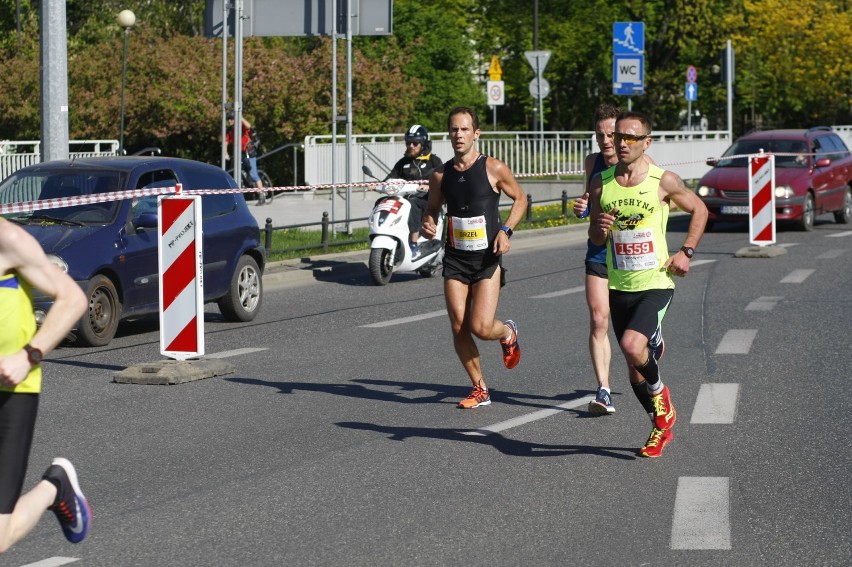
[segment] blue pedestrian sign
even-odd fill
[[[685,88],[685,97],[687,101],[696,101],[698,97],[698,87],[697,83],[691,82],[687,82]]]
[[[613,25],[613,55],[644,55],[644,22],[615,22]]]
[[[644,22],[615,22],[613,26],[613,94],[630,96],[644,94]]]

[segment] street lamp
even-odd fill
[[[124,155],[124,146],[123,142],[124,138],[125,102],[126,69],[127,57],[127,44],[129,32],[136,22],[135,14],[130,10],[123,10],[117,16],[116,20],[119,26],[124,29],[123,57],[121,93],[120,127],[119,154]]]

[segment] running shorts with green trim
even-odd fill
[[[35,427],[39,398],[39,394],[0,392],[0,514],[11,514],[21,494],[26,473]]]
[[[673,298],[674,289],[653,289],[637,292],[627,292],[610,289],[609,296],[610,308],[613,330],[619,343],[627,329],[638,332],[650,339],[661,323]]]

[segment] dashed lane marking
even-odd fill
[[[750,350],[757,333],[756,329],[734,329],[726,332],[716,350],[714,354],[747,354]]]
[[[844,231],[842,232],[835,233],[827,235],[825,236],[828,238],[835,238],[844,237],[852,235],[852,231]]]
[[[702,259],[700,260],[692,260],[690,263],[690,267],[696,267],[702,265],[716,262],[718,260],[708,259]]]
[[[684,550],[731,550],[730,502],[730,483],[728,477],[679,477],[676,495],[672,526],[671,549]]]
[[[381,322],[364,325],[360,327],[369,328],[379,328],[420,321],[431,318],[443,316],[447,315],[446,310],[441,310],[439,311],[435,311],[413,316],[399,318]]]
[[[782,300],[784,296],[763,296],[753,301],[748,304],[745,309],[747,311],[770,311],[775,308],[778,302]]]
[[[730,424],[734,423],[739,392],[739,384],[733,383],[703,383],[700,388],[693,410],[690,423],[695,424]]]
[[[575,293],[583,292],[586,288],[583,286],[575,287],[557,291],[534,296],[531,296],[531,299],[544,299],[557,297]]]
[[[799,270],[794,270],[780,281],[780,283],[802,283],[811,275],[816,271],[813,269],[797,269]]]
[[[206,354],[203,357],[208,358],[218,359],[225,358],[258,352],[268,350],[268,348],[241,348],[227,351],[223,351],[218,353]]]
[[[844,249],[831,249],[821,254],[816,257],[818,259],[834,259],[842,255],[846,252]]]
[[[79,558],[57,557],[54,557],[21,566],[22,567],[57,567],[71,563],[76,562],[80,560]]]
[[[540,410],[488,426],[472,431],[462,432],[466,435],[475,436],[487,436],[528,423],[556,415],[565,411],[578,408],[586,405],[596,397],[590,395],[579,399],[575,400],[547,409]]]

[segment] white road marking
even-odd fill
[[[799,269],[793,271],[782,279],[779,283],[802,283],[811,275],[816,271],[813,269]]]
[[[697,424],[734,424],[739,388],[739,384],[733,383],[705,383],[700,386],[699,392],[693,410],[690,423]]]
[[[839,257],[845,253],[845,249],[831,249],[821,254],[816,257],[818,259],[833,259]]]
[[[714,354],[747,354],[750,350],[753,342],[756,336],[757,330],[745,329],[731,330],[726,332],[716,350]]]
[[[798,245],[801,243],[785,243],[781,244],[776,244],[780,247],[788,248],[789,247],[793,247]]]
[[[488,426],[472,431],[462,432],[466,435],[477,436],[487,436],[515,427],[561,413],[565,411],[588,405],[589,402],[595,399],[595,396],[590,395],[579,399],[575,400],[547,409],[540,410]]]
[[[241,348],[232,350],[219,352],[220,353],[205,354],[203,358],[209,358],[218,359],[225,358],[258,352],[268,350],[268,348]]]
[[[585,290],[585,286],[579,286],[571,288],[543,294],[534,296],[531,296],[531,299],[543,299],[557,297],[570,294],[582,292]]]
[[[730,485],[728,477],[679,477],[672,524],[671,549],[688,550],[731,550],[730,502]]]
[[[361,327],[368,328],[379,328],[414,322],[416,322],[431,318],[442,316],[446,316],[447,314],[446,310],[441,310],[439,311],[435,311],[413,316],[406,317],[375,323],[365,325],[361,325]]]
[[[690,267],[694,267],[702,265],[716,262],[718,260],[710,259],[702,259],[700,260],[692,260],[690,263]]]
[[[21,566],[22,567],[56,567],[67,564],[79,561],[79,558],[57,557],[53,557],[47,559]]]
[[[835,233],[827,235],[825,236],[828,238],[835,238],[844,237],[852,235],[852,231],[842,231],[844,232]]]
[[[744,310],[748,311],[771,311],[784,296],[763,296],[749,303]]]

